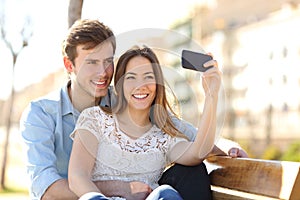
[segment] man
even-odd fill
[[[113,33],[108,27],[96,20],[79,20],[70,29],[63,43],[63,61],[70,78],[69,82],[58,91],[37,100],[31,102],[24,112],[20,122],[20,129],[27,148],[27,171],[30,177],[30,193],[31,199],[55,200],[58,199],[79,199],[76,195],[70,191],[67,180],[68,166],[70,154],[72,146],[72,141],[69,136],[73,130],[80,112],[86,108],[100,104],[106,106],[110,106],[110,90],[109,86],[113,75],[114,69],[113,57],[115,52],[116,46],[115,38]],[[166,171],[159,183],[167,183],[175,187],[185,199],[211,199],[210,188],[208,175],[204,163],[194,167],[185,167],[177,165]],[[144,199],[151,191],[149,186],[141,182],[104,181],[95,183],[106,196],[121,196],[128,200],[135,199]],[[196,131],[193,127],[181,121],[177,121],[176,124],[180,130],[191,138]],[[240,150],[233,157],[246,155],[244,151],[237,145],[233,150]],[[225,153],[216,147],[214,153]],[[230,148],[226,147],[225,152],[227,154]]]

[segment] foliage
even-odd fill
[[[295,141],[297,142],[292,143],[284,153],[281,158],[281,160],[290,161],[300,162],[300,141]]]
[[[262,159],[271,160],[280,160],[280,159],[282,155],[282,153],[280,149],[279,148],[279,147],[273,145],[269,145],[271,146],[267,147],[262,156]]]
[[[240,140],[236,141],[243,149],[248,155],[249,158],[254,158],[256,157],[253,151],[252,150],[251,146],[249,142],[244,140]]]
[[[23,188],[11,187],[7,187],[4,189],[0,190],[0,198],[1,200],[2,198],[1,196],[6,195],[13,194],[17,194],[21,195],[28,196],[28,190]]]

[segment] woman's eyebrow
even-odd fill
[[[136,73],[132,72],[126,72],[126,75],[136,75]]]
[[[137,75],[137,73],[133,72],[126,72],[126,75]],[[143,73],[143,75],[154,74],[154,72],[150,71],[148,72]]]
[[[151,71],[143,73],[146,75],[150,74],[154,74],[154,72]]]

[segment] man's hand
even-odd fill
[[[238,143],[234,142],[234,141],[223,138],[220,138],[219,140],[214,147],[210,154],[211,155],[224,155],[229,156],[233,158],[240,157],[248,158],[248,156],[247,154]]]
[[[135,181],[134,182],[130,182],[130,194],[129,192],[128,196],[125,196],[126,200],[137,200],[141,199],[142,200],[146,199],[146,198],[152,191],[152,189],[146,184],[141,182]]]
[[[152,191],[152,190],[149,185],[146,184],[142,182],[136,181],[129,182],[116,180],[109,180],[107,181],[99,181],[95,182],[100,191],[105,195],[108,196],[113,197],[111,196],[127,198],[125,199],[127,200],[144,200]]]
[[[228,151],[228,156],[232,157],[233,158],[240,157],[247,158],[248,156],[246,152],[241,148],[234,147],[232,148]]]

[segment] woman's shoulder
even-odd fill
[[[90,107],[83,110],[80,115],[83,117],[95,118],[99,118],[104,119],[102,118],[111,119],[113,118],[112,115],[105,112],[99,107],[101,106],[92,106],[94,107]]]

